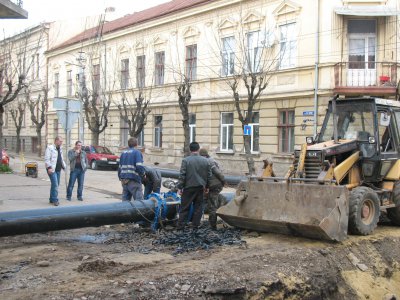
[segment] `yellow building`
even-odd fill
[[[128,133],[127,124],[121,120],[117,106],[124,97],[132,103],[140,95],[149,100],[150,113],[143,131],[139,138],[146,162],[169,167],[179,166],[183,153],[183,141],[182,116],[179,108],[177,89],[183,78],[189,78],[191,83],[190,120],[191,138],[197,141],[231,173],[247,173],[243,142],[244,131],[235,106],[232,85],[237,80],[240,111],[246,116],[248,90],[244,86],[243,75],[253,74],[258,80],[262,74],[268,83],[255,104],[253,117],[245,130],[251,137],[252,154],[259,169],[262,159],[271,157],[278,174],[286,170],[294,145],[303,143],[306,136],[315,135],[322,122],[327,102],[333,95],[354,96],[374,95],[393,99],[398,95],[400,44],[399,1],[343,0],[276,1],[272,0],[175,0],[107,23],[101,20],[97,25],[47,51],[49,97],[80,98],[84,81],[89,92],[98,91],[97,102],[111,101],[108,126],[100,135],[98,143],[118,152],[127,144]],[[80,138],[87,144],[92,143],[92,134],[82,118],[72,129],[72,140]],[[48,142],[62,132],[54,109],[49,105]]]

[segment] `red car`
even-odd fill
[[[7,165],[8,167],[9,163],[9,157],[6,151],[6,149],[2,149],[1,165],[2,164]]]
[[[95,146],[92,145],[88,146],[83,146],[82,149],[86,152],[89,165],[89,168],[96,170],[99,168],[111,168],[115,170],[117,170],[119,165],[119,156],[116,155],[110,151],[107,147],[101,146]]]

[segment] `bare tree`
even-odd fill
[[[126,97],[122,97],[121,103],[117,105],[118,111],[119,109],[120,116],[123,121],[128,124],[128,130],[129,136],[136,137],[143,131],[144,127],[147,123],[147,119],[148,115],[152,110],[148,107],[151,99],[145,99],[142,92],[140,92],[138,97],[135,98],[135,104],[130,103]]]
[[[37,27],[25,31],[12,37],[4,38],[0,43],[0,149],[3,148],[3,130],[5,106],[10,103],[16,100],[21,91],[29,85],[27,81],[27,75],[34,64],[34,59],[39,51],[43,42],[46,27],[44,24]]]
[[[32,99],[30,96],[29,90],[26,95],[27,103],[30,111],[31,121],[35,125],[35,129],[38,139],[38,156],[41,157],[42,153],[42,129],[46,122],[46,113],[48,109],[48,89],[43,86],[42,93],[44,94],[39,94],[36,99]]]
[[[182,125],[184,132],[184,155],[187,156],[190,154],[189,146],[190,142],[190,138],[189,115],[189,106],[191,98],[191,83],[190,79],[184,76],[182,82],[178,83],[177,88],[179,108],[180,108],[182,116]]]
[[[10,112],[15,126],[16,128],[16,152],[19,153],[21,152],[21,142],[20,135],[22,127],[24,122],[24,118],[26,106],[26,102],[19,102],[16,107],[10,108]]]
[[[176,60],[173,60],[171,64],[168,68],[172,74],[176,85],[177,98],[182,117],[182,124],[184,135],[184,143],[183,148],[184,156],[190,155],[189,144],[190,146],[190,128],[189,124],[190,118],[190,103],[192,96],[191,92],[192,84],[192,80],[195,80],[197,75],[197,44],[190,45],[186,47],[184,56],[189,59],[184,59],[180,56],[180,52],[175,50],[179,48],[178,40],[176,40],[174,49],[170,49],[176,53]]]
[[[238,119],[241,123],[243,132],[247,125],[253,123],[254,114],[256,106],[260,101],[261,96],[268,86],[270,80],[278,65],[278,60],[275,52],[274,45],[270,40],[270,36],[273,35],[270,31],[260,29],[251,31],[243,28],[237,33],[238,47],[240,49],[226,49],[227,45],[221,45],[220,50],[223,69],[221,74],[231,93],[235,108],[238,115]],[[255,173],[255,168],[251,148],[252,137],[243,133],[243,141],[245,156],[250,176]],[[228,58],[226,54],[229,50],[232,56]]]
[[[98,92],[98,88],[93,84],[92,91],[87,90],[85,80],[79,97],[83,103],[83,106],[87,123],[89,129],[92,133],[92,144],[99,145],[99,137],[102,132],[107,128],[108,124],[109,113],[111,101],[104,93],[104,97],[101,97]]]

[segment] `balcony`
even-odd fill
[[[335,82],[334,93],[337,94],[353,96],[356,95],[364,95],[388,97],[389,96],[395,96],[398,83],[398,75],[400,64],[393,62],[341,62],[334,65],[334,70]]]

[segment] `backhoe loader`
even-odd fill
[[[326,115],[320,131],[315,137],[307,137],[304,144],[295,148],[293,162],[286,175],[281,177],[274,176],[272,164],[266,161],[261,175],[251,177],[239,183],[234,199],[217,211],[218,216],[232,226],[253,230],[298,235],[311,238],[341,241],[345,239],[348,233],[360,235],[367,235],[372,233],[376,227],[381,213],[385,213],[395,226],[400,224],[400,102],[386,99],[367,97],[340,99],[336,96],[329,103]]]

